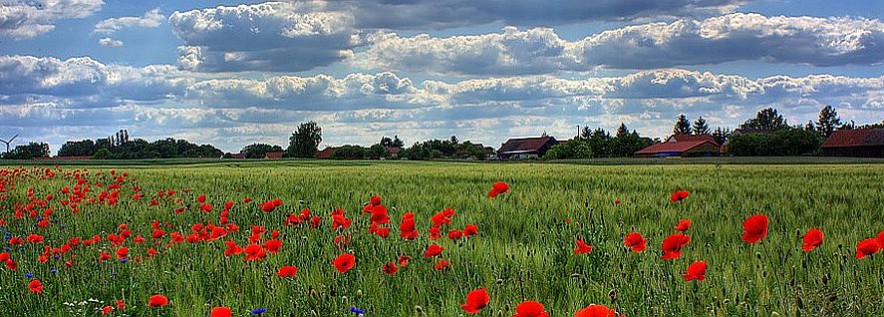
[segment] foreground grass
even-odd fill
[[[51,246],[64,243],[69,237],[111,233],[121,223],[128,223],[134,234],[150,235],[150,225],[156,218],[187,234],[192,223],[217,220],[217,210],[211,214],[198,213],[193,197],[205,193],[217,209],[227,200],[283,198],[281,210],[263,214],[257,206],[237,204],[230,213],[230,221],[241,225],[242,231],[231,236],[242,244],[252,224],[281,230],[284,250],[262,262],[244,262],[242,257],[224,257],[224,243],[181,244],[141,263],[95,262],[98,250],[84,250],[76,266],[64,270],[59,262],[36,263],[42,249],[30,246],[12,252],[19,260],[19,271],[0,270],[0,307],[12,315],[97,316],[100,304],[87,304],[80,313],[63,304],[93,298],[106,303],[123,297],[130,305],[130,315],[206,316],[210,307],[224,305],[245,316],[252,308],[267,307],[266,316],[348,316],[350,306],[367,309],[369,316],[459,316],[466,292],[487,286],[492,302],[479,316],[509,316],[522,299],[543,302],[552,316],[570,316],[577,309],[595,302],[614,307],[630,316],[794,316],[879,316],[884,314],[884,266],[880,255],[858,261],[854,255],[856,242],[878,233],[884,226],[883,165],[717,165],[591,166],[564,164],[362,163],[333,164],[308,162],[263,164],[245,163],[125,168],[148,196],[160,189],[191,189],[184,200],[193,205],[188,212],[175,216],[173,202],[164,202],[157,208],[148,207],[146,199],[130,201],[131,188],[123,189],[119,207],[88,205],[77,216],[58,205],[55,217],[63,225],[40,230]],[[432,268],[435,261],[422,258],[430,215],[450,206],[457,212],[447,230],[477,223],[480,236],[458,242],[440,239],[452,269],[440,273]],[[11,221],[14,204],[24,202],[27,187],[34,187],[38,197],[73,185],[73,180],[59,177],[49,180],[19,182],[7,201],[0,202],[0,216],[10,221],[6,229],[19,237],[34,231],[32,221]],[[345,274],[336,273],[329,262],[342,251],[334,247],[328,212],[337,206],[346,210],[355,225],[346,231],[355,234],[348,249],[357,256],[356,268]],[[380,195],[390,210],[394,229],[389,240],[365,234],[367,218],[358,213],[371,195]],[[680,219],[692,219],[691,240],[680,260],[660,261],[660,244]],[[748,245],[740,240],[742,219],[756,213],[766,213],[771,219],[769,236],[760,244]],[[285,215],[300,211],[299,203],[324,217],[322,230],[282,226]],[[396,238],[399,216],[406,211],[415,211],[422,238],[408,242]],[[811,253],[801,252],[801,235],[813,226],[826,232],[825,244]],[[690,261],[707,260],[709,267],[706,281],[687,283],[681,277]],[[623,236],[637,230],[649,239],[649,251],[635,255],[623,246]],[[415,260],[392,277],[379,272],[382,264],[394,260],[401,254],[410,254]],[[161,311],[144,308],[148,296],[157,293],[167,294],[173,303]],[[508,181],[512,192],[500,199],[488,199],[487,192],[494,181]],[[24,272],[31,272],[46,284],[45,295],[29,294]],[[295,265],[300,269],[294,280],[281,279],[274,274],[281,265]],[[573,256],[574,240],[579,238],[596,247],[589,255]],[[684,203],[669,203],[669,194],[679,187],[693,193]],[[148,246],[130,246],[130,253],[142,255]]]

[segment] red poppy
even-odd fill
[[[878,243],[881,248],[884,248],[884,230],[882,230],[876,237],[876,239]]]
[[[414,212],[408,212],[402,215],[402,222],[399,227],[400,233],[400,237],[404,239],[410,240],[414,240],[418,237],[419,233],[416,229],[415,225]]]
[[[492,189],[490,190],[488,195],[490,198],[494,198],[498,196],[500,194],[506,194],[509,190],[510,188],[508,184],[504,182],[497,182],[492,185]]]
[[[429,233],[428,237],[429,239],[434,241],[439,239],[441,236],[441,231],[440,227],[434,226],[435,227],[431,227],[428,231]]]
[[[43,285],[40,280],[35,279],[31,281],[30,281],[28,285],[30,292],[37,293],[42,293],[43,291]]]
[[[616,311],[607,307],[603,305],[599,305],[593,304],[577,311],[573,316],[576,317],[614,317],[618,314]]]
[[[122,300],[116,300],[116,305],[117,309],[122,310],[125,308],[125,302]]]
[[[705,261],[697,261],[690,264],[687,270],[687,273],[682,275],[685,281],[689,281],[696,280],[701,281],[705,279],[705,274],[707,269],[707,265]]]
[[[205,203],[207,197],[204,195],[200,195],[199,197],[198,195],[197,202],[201,204]]]
[[[425,258],[429,258],[439,256],[443,251],[445,249],[437,244],[433,244],[429,246],[428,246],[426,250],[423,255]]]
[[[403,267],[407,266],[411,259],[411,257],[407,255],[404,255],[400,256],[397,262],[398,262],[398,266]]]
[[[804,235],[803,240],[803,244],[802,249],[806,252],[812,251],[823,243],[824,235],[822,231],[816,228],[812,228]]]
[[[464,236],[467,237],[468,237],[479,234],[478,233],[478,229],[477,225],[471,224],[467,224],[469,225],[466,225],[463,231]]]
[[[108,254],[104,252],[101,252],[99,255],[98,261],[101,262],[112,259],[112,257]]]
[[[753,244],[759,241],[765,237],[768,231],[768,217],[765,215],[755,215],[748,218],[743,222],[744,232],[742,238],[747,243]]]
[[[226,307],[216,307],[211,310],[210,317],[231,317],[232,315],[232,311],[230,308]]]
[[[384,273],[391,275],[396,273],[398,271],[398,267],[392,262],[389,262],[385,264],[382,269]]]
[[[297,268],[294,266],[283,266],[278,270],[277,275],[284,278],[294,278],[297,272]]]
[[[225,251],[225,256],[230,256],[237,255],[243,252],[243,248],[236,245],[236,243],[232,240],[227,240],[229,241],[225,241],[227,248]]]
[[[268,251],[273,254],[277,254],[281,248],[283,244],[281,240],[272,239],[274,240],[270,240],[266,241],[263,247]]]
[[[380,205],[381,203],[381,198],[378,196],[372,196],[370,199],[370,205],[375,206]]]
[[[333,262],[334,267],[341,273],[345,273],[352,269],[355,264],[356,259],[354,255],[347,253],[345,253],[338,256]]]
[[[158,294],[157,295],[153,295],[149,297],[148,307],[154,308],[167,306],[169,302],[166,296]]]
[[[489,304],[490,298],[485,288],[474,290],[467,294],[465,303],[461,304],[462,309],[468,314],[475,314],[481,311],[485,307]]]
[[[113,306],[104,306],[101,310],[102,315],[106,315],[110,313],[111,313],[114,308]]]
[[[677,226],[674,228],[676,231],[685,232],[690,228],[691,222],[690,220],[680,220]]]
[[[266,251],[259,245],[252,243],[247,246],[247,247],[243,249],[243,253],[245,253],[245,261],[258,261],[263,260],[266,256]]]
[[[880,246],[874,237],[860,241],[857,245],[857,249],[856,258],[860,259],[878,252],[880,250]]]
[[[435,266],[433,267],[437,270],[441,271],[449,267],[450,266],[450,262],[446,260],[439,260]]]
[[[625,237],[624,245],[629,248],[634,252],[637,253],[644,251],[647,247],[646,245],[647,239],[643,238],[640,233],[636,232],[632,232]]]
[[[450,230],[448,234],[449,239],[454,240],[460,239],[463,235],[463,232],[460,230]]]
[[[549,316],[548,312],[544,311],[544,307],[541,303],[534,301],[524,301],[515,307],[516,313],[511,317],[547,317]]]
[[[264,212],[271,212],[275,210],[275,209],[283,204],[283,201],[280,199],[274,199],[263,203],[261,209]]]
[[[117,249],[115,253],[118,259],[123,259],[127,257],[128,255],[128,248],[126,247],[119,247],[121,248]]]
[[[677,259],[681,256],[682,252],[681,248],[687,245],[690,241],[690,237],[681,233],[677,233],[669,236],[663,240],[662,245],[663,254],[662,257],[663,260]]]
[[[688,191],[682,190],[677,190],[672,194],[670,198],[671,202],[679,202],[687,198],[690,194]]]
[[[591,245],[587,245],[583,240],[576,240],[575,242],[577,246],[577,247],[574,251],[575,256],[576,255],[581,254],[586,254],[591,252],[593,248]]]

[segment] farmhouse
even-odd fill
[[[318,151],[314,154],[314,158],[319,159],[330,159],[332,154],[338,149],[335,147],[326,147],[326,148],[320,151]]]
[[[555,138],[544,135],[543,136],[532,138],[518,138],[510,139],[503,143],[497,152],[497,157],[502,160],[517,159],[526,159],[542,157],[550,148],[559,143]]]
[[[860,129],[848,130],[844,129],[835,131],[822,145],[822,151],[824,156],[856,157],[876,157],[880,158],[884,157],[884,129],[877,128]]]
[[[282,159],[285,153],[286,152],[267,152],[264,158],[267,159]]]
[[[697,156],[715,156],[719,154],[720,150],[720,146],[711,135],[692,135],[676,134],[667,139],[665,142],[657,143],[638,151],[633,154],[637,157],[674,157]]]

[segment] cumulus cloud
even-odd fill
[[[423,35],[402,37],[394,33],[379,33],[369,37],[371,45],[353,58],[352,63],[367,68],[430,72],[444,74],[488,75],[545,74],[566,71],[584,71],[599,67],[618,69],[649,69],[688,65],[702,65],[747,60],[775,63],[809,64],[819,66],[858,65],[880,65],[884,60],[884,22],[860,18],[768,17],[756,14],[736,13],[702,20],[679,20],[669,23],[652,23],[625,27],[598,33],[577,41],[567,41],[560,38],[552,29],[538,28],[521,31],[513,27],[506,27],[501,33],[440,38]]]
[[[15,39],[22,39],[31,38],[55,29],[54,23],[59,20],[85,18],[100,10],[104,4],[102,0],[0,0],[0,36],[9,37]]]
[[[179,48],[179,65],[185,69],[210,72],[229,71],[284,71],[297,72],[331,64],[352,55],[351,49],[358,45],[359,40],[355,33],[350,12],[335,9],[320,1],[301,1],[293,3],[276,2],[230,7],[222,7],[173,13],[169,19],[174,32],[185,44]]]
[[[119,47],[123,46],[123,42],[109,37],[105,37],[98,40],[99,44],[103,46],[112,47]]]
[[[110,35],[124,28],[155,28],[162,24],[165,19],[158,8],[145,12],[143,16],[139,17],[122,17],[105,19],[96,24],[93,31],[95,33]]]
[[[411,140],[455,134],[493,145],[510,136],[538,134],[543,131],[567,137],[576,124],[616,128],[620,121],[648,136],[665,136],[679,112],[705,116],[712,125],[735,126],[763,107],[777,107],[793,124],[813,119],[824,104],[835,105],[844,119],[865,123],[884,116],[884,77],[861,78],[829,75],[816,75],[799,77],[777,76],[756,79],[739,76],[675,69],[642,71],[620,76],[573,78],[537,75],[474,79],[447,82],[431,80],[416,81],[390,72],[370,74],[357,73],[336,77],[325,75],[240,78],[232,74],[208,74],[183,71],[172,65],[133,67],[101,63],[89,58],[60,59],[26,56],[0,56],[0,125],[36,137],[52,136],[53,145],[63,143],[66,137],[97,137],[89,133],[126,127],[144,137],[188,136],[196,142],[211,142],[231,151],[256,140],[282,142],[297,122],[314,119],[326,129],[330,144],[374,142],[380,134],[405,136]],[[68,130],[79,128],[85,129],[77,133]]]
[[[577,22],[617,20],[667,16],[682,16],[715,15],[727,12],[753,0],[714,0],[708,1],[686,0],[648,0],[626,1],[605,0],[597,1],[575,0],[544,1],[522,0],[489,0],[483,1],[461,0],[444,1],[432,0],[364,0],[352,2],[347,0],[338,2],[353,3],[357,23],[362,27],[396,29],[440,29],[500,22],[508,25],[527,26],[550,26]]]

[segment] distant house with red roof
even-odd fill
[[[720,150],[720,146],[711,135],[694,135],[676,134],[667,139],[665,142],[657,143],[635,152],[635,157],[674,157],[697,156],[714,156],[719,155]]]
[[[231,154],[231,158],[234,159],[245,159],[247,158],[245,153],[239,152],[241,153],[237,153]]]
[[[848,130],[844,129],[835,131],[822,145],[822,152],[824,156],[857,157],[884,157],[884,129],[876,128],[860,129]]]
[[[326,148],[322,150],[317,152],[314,154],[314,158],[319,159],[330,159],[332,155],[337,148],[335,147],[326,147]]]
[[[524,138],[516,138],[510,139],[503,143],[497,152],[497,157],[502,160],[539,158],[543,156],[550,148],[558,143],[557,139],[545,135],[540,137]]]
[[[285,153],[286,152],[267,152],[264,158],[267,159],[282,159]]]

